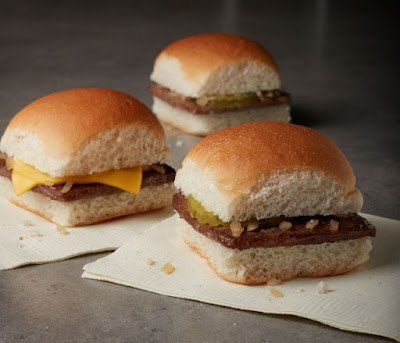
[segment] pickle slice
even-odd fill
[[[229,226],[229,223],[225,222],[224,222],[220,219],[214,213],[206,211],[199,201],[198,201],[191,195],[189,195],[187,199],[187,209],[190,215],[195,218],[202,224],[208,224],[212,226],[218,226],[220,225],[225,226]]]
[[[208,224],[212,226],[220,226],[229,227],[232,222],[224,222],[215,214],[206,210],[200,202],[195,199],[192,195],[189,195],[187,199],[187,209],[190,215],[198,220],[202,224]],[[283,215],[278,217],[258,220],[256,218],[252,218],[248,220],[240,222],[242,227],[246,227],[251,224],[252,225],[256,225],[258,226],[262,224],[267,223],[272,227],[277,227],[285,218]],[[253,231],[252,229],[248,231]]]
[[[218,96],[219,95],[211,96],[203,96],[197,99],[196,101],[198,105],[203,106],[218,108],[229,108],[249,106],[254,104],[260,102],[259,96],[254,92],[247,93],[242,93],[222,95]]]

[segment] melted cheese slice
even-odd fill
[[[49,175],[38,170],[32,166],[19,161],[14,160],[12,166],[12,181],[14,192],[19,196],[38,185],[61,184],[65,183],[69,181],[73,183],[80,184],[100,183],[118,188],[129,193],[138,194],[140,190],[142,179],[142,167],[138,167],[126,169],[103,172],[90,175],[80,175],[64,177],[52,177]]]

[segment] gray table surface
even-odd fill
[[[370,2],[360,1],[228,1],[196,1],[172,0],[138,2],[1,1],[0,11],[0,133],[4,130],[11,117],[26,104],[47,93],[77,87],[92,86],[112,88],[130,93],[151,106],[151,98],[148,93],[149,77],[155,56],[167,44],[181,37],[197,33],[223,31],[243,35],[258,41],[273,53],[281,70],[285,87],[293,96],[293,122],[312,127],[325,133],[339,145],[352,165],[365,200],[363,212],[400,219],[399,184],[400,167],[399,158],[399,44],[396,30],[399,14],[399,3],[395,1]],[[0,342],[283,342],[287,341],[308,342],[373,342],[388,341],[383,338],[341,331],[309,320],[288,316],[265,315],[172,298],[121,286],[81,279],[82,265],[106,255],[98,254],[40,266],[30,266],[0,273]],[[173,152],[172,165],[178,169],[185,152],[199,139],[182,135],[167,140]],[[184,142],[182,147],[176,147],[176,139]]]

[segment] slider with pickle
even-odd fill
[[[206,260],[218,275],[231,282],[246,284],[263,284],[272,279],[287,280],[298,277],[317,277],[341,274],[353,270],[368,260],[376,230],[369,222],[358,214],[363,202],[362,194],[355,186],[355,177],[348,161],[338,147],[327,137],[312,129],[287,123],[271,122],[258,122],[238,125],[210,134],[191,149],[185,158],[181,169],[177,171],[175,184],[179,192],[174,196],[174,207],[179,215],[177,225],[185,242]]]
[[[173,125],[188,133],[198,135],[206,135],[217,130],[241,123],[259,121],[290,121],[290,95],[283,90],[280,73],[273,57],[259,44],[249,39],[234,35],[219,33],[210,33],[187,37],[174,42],[161,51],[156,59],[151,77],[152,84],[149,89],[153,95],[153,111],[160,120]]]

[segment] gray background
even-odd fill
[[[363,212],[400,219],[399,182],[400,169],[399,156],[399,45],[397,32],[399,13],[399,1],[234,1],[193,1],[174,0],[170,1],[113,2],[81,1],[0,1],[0,133],[4,130],[11,117],[24,106],[37,98],[52,92],[77,87],[91,86],[113,88],[130,93],[148,105],[152,103],[148,92],[149,78],[155,56],[169,43],[179,38],[196,33],[224,31],[249,37],[264,45],[275,57],[281,70],[285,88],[293,97],[293,122],[312,127],[328,135],[343,151],[352,165],[357,178],[357,184],[364,196]],[[367,342],[387,341],[383,338],[344,332],[304,319],[286,316],[264,315],[171,298],[120,286],[80,279],[82,265],[105,255],[98,254],[47,265],[27,267],[0,273],[0,342],[71,342],[86,341],[109,342],[179,341],[190,342],[270,342],[282,341]],[[172,164],[178,168],[185,152],[199,139],[181,135],[167,140],[173,152]],[[183,141],[183,147],[176,147],[175,140]]]

